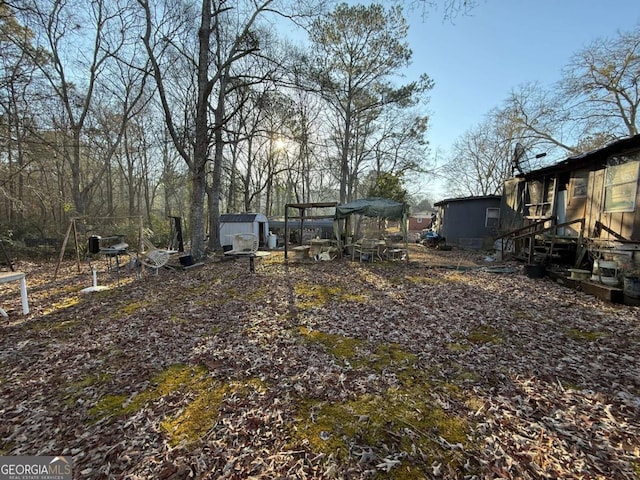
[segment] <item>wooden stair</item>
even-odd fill
[[[583,240],[584,218],[556,225],[556,217],[548,217],[511,231],[496,238],[496,240],[506,238],[514,241],[516,258],[529,263],[540,263],[547,264],[551,263],[574,264],[577,268],[582,264],[586,251]],[[579,237],[558,235],[558,229],[572,225],[576,223],[581,224]],[[551,225],[547,226],[550,221]]]

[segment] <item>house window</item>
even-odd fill
[[[485,226],[489,228],[496,228],[499,226],[500,210],[499,208],[487,208],[486,213]]]
[[[422,223],[422,219],[423,218],[419,217],[416,219],[416,223],[420,224]]]
[[[588,177],[586,176],[577,176],[572,179],[573,184],[572,185],[572,197],[575,198],[586,197],[587,193]]]
[[[604,208],[605,212],[631,212],[635,210],[635,202],[637,190],[638,178],[638,173],[640,162],[636,161],[628,161],[623,157],[613,157],[609,162],[605,172],[605,189]]]

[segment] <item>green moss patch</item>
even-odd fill
[[[43,312],[43,315],[47,315],[51,314],[56,313],[61,310],[64,310],[72,307],[80,303],[81,301],[80,297],[76,295],[70,296],[59,302],[53,303],[51,307]]]
[[[300,309],[307,309],[322,306],[332,302],[362,302],[366,301],[366,296],[358,294],[351,293],[338,286],[329,286],[304,283],[299,283],[294,288],[295,293],[300,299],[297,304]]]
[[[603,332],[592,331],[582,330],[575,328],[571,328],[566,331],[567,336],[575,340],[582,341],[592,342],[607,336],[607,334]]]
[[[363,462],[363,458],[357,458],[365,448],[378,462],[383,458],[403,458],[384,478],[422,478],[431,473],[431,462],[445,462],[459,469],[466,459],[462,452],[471,447],[472,430],[464,411],[479,407],[477,403],[467,404],[467,395],[454,383],[434,383],[429,381],[428,372],[416,367],[419,357],[394,343],[372,345],[365,341],[340,335],[299,328],[306,342],[317,342],[338,359],[348,361],[361,377],[371,373],[394,373],[400,386],[390,388],[383,394],[366,393],[342,402],[327,402],[320,399],[308,398],[300,399],[295,422],[291,430],[292,448],[305,445],[314,452],[345,461]],[[456,410],[445,410],[434,399],[442,394],[462,405],[462,414]]]
[[[183,410],[180,414],[164,420],[161,424],[161,428],[169,437],[170,445],[175,446],[184,442],[190,443],[201,439],[214,427],[218,420],[220,407],[225,398],[230,395],[237,395],[246,396],[253,391],[263,394],[266,390],[265,384],[255,379],[239,382],[220,382],[210,379],[206,379],[191,388],[191,393],[195,397]]]
[[[109,382],[112,378],[110,374],[106,374],[92,375],[88,375],[75,382],[70,382],[65,389],[68,394],[66,398],[66,403],[70,406],[76,403],[77,400],[83,396],[83,391],[84,389]]]
[[[77,326],[81,324],[80,320],[76,319],[70,319],[72,320],[55,321],[47,320],[49,321],[38,320],[31,322],[27,324],[29,329],[33,331],[44,331],[53,332],[58,331],[62,332],[76,328]]]
[[[500,344],[504,342],[504,339],[501,331],[493,327],[489,326],[481,326],[470,331],[466,338],[469,342],[476,344],[485,344],[487,343]]]
[[[395,372],[398,379],[404,384],[408,386],[413,385],[417,382],[422,382],[426,376],[426,372],[416,369],[414,366],[418,359],[417,355],[405,351],[397,344],[393,343],[377,345],[372,353],[368,355],[367,362],[367,366],[380,373],[390,369]]]
[[[130,302],[126,304],[121,306],[118,310],[117,314],[130,315],[138,311],[146,308],[153,305],[153,301],[145,300],[134,302]]]
[[[379,369],[385,368],[391,365],[397,365],[412,366],[417,360],[417,356],[402,349],[400,345],[395,343],[389,343],[387,344],[381,344],[376,347],[375,351],[371,357],[372,359],[372,364]]]
[[[68,388],[72,390],[78,390],[99,384],[108,382],[112,377],[112,375],[105,373],[101,374],[95,375],[88,375],[77,381],[69,383]]]
[[[121,415],[129,412],[135,411],[135,409],[130,409],[124,406],[128,396],[122,394],[118,395],[114,394],[109,394],[104,396],[92,407],[88,411],[89,415],[96,420],[111,416]]]
[[[327,351],[337,358],[342,360],[346,360],[350,362],[358,357],[358,349],[363,345],[363,341],[358,339],[341,335],[328,333],[316,330],[312,330],[305,327],[299,327],[299,333],[309,342],[315,342],[324,346]]]
[[[393,471],[399,475],[384,478],[399,478],[408,471],[421,474],[412,478],[420,478],[430,471],[432,461],[445,461],[456,469],[461,468],[464,458],[462,452],[470,447],[471,429],[466,417],[447,411],[430,401],[426,391],[427,385],[416,385],[410,388],[391,388],[383,395],[366,394],[342,403],[307,400],[301,402],[298,410],[292,435],[294,442],[306,445],[314,451],[345,461],[364,461],[357,456],[364,448],[376,455],[375,462],[384,457],[404,458],[403,462]]]
[[[192,367],[184,365],[172,365],[154,378],[152,382],[153,386],[130,399],[128,396],[118,395],[107,395],[99,400],[96,405],[89,409],[89,415],[97,420],[104,417],[130,414],[138,410],[147,403],[158,399],[182,388],[188,388],[202,381],[207,372],[205,368],[200,366]]]
[[[394,343],[371,345],[362,340],[338,334],[332,334],[316,330],[312,330],[305,327],[300,327],[299,332],[307,342],[321,344],[331,355],[355,368],[364,368],[380,373],[391,368],[400,380],[411,383],[424,377],[424,372],[416,370],[413,366],[417,360],[417,356],[402,349],[399,345]]]
[[[211,381],[207,381],[197,385],[198,389],[195,392],[195,397],[180,414],[172,418],[168,418],[161,422],[161,428],[169,437],[171,446],[174,446],[184,441],[189,442],[193,442],[204,436],[215,424],[219,414],[219,408],[224,398],[231,390],[230,386],[223,384],[217,384]]]
[[[165,396],[179,392],[191,399],[180,413],[174,416],[165,418],[160,424],[160,428],[169,438],[169,443],[173,446],[183,442],[194,442],[201,438],[214,427],[218,419],[220,406],[227,396],[233,394],[247,395],[251,392],[265,393],[266,386],[258,380],[251,379],[239,382],[221,382],[209,377],[206,368],[199,366],[173,365],[159,374],[154,378],[152,387],[132,397],[119,394],[108,394],[103,397],[87,412],[95,420],[111,416],[119,416],[131,414],[148,404]]]
[[[445,285],[453,283],[464,283],[468,282],[468,278],[461,273],[457,271],[448,271],[441,275],[431,277],[425,276],[405,276],[406,280],[412,283],[418,284],[433,285]]]

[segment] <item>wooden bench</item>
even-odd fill
[[[23,314],[25,315],[29,314],[29,309],[27,291],[25,275],[23,272],[0,272],[0,283],[6,283],[14,281],[20,281],[20,287],[22,306]],[[0,314],[5,317],[7,317],[7,312],[0,307]]]

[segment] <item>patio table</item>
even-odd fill
[[[29,313],[29,308],[25,275],[23,272],[0,272],[0,283],[6,283],[14,281],[20,281],[20,287],[22,306],[23,314],[26,315]],[[0,314],[5,317],[9,316],[4,309],[0,308]]]

